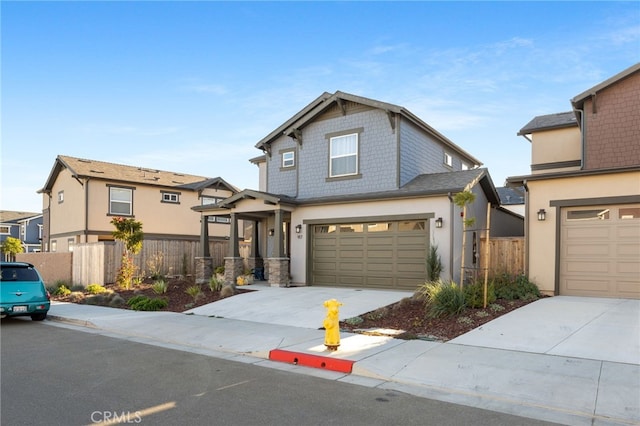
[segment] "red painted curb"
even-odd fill
[[[301,353],[282,350],[278,349],[270,350],[269,357],[270,360],[290,363],[295,365],[299,365],[316,368],[319,368],[346,373],[351,373],[354,361]]]

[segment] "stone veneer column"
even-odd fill
[[[213,275],[214,268],[213,267],[213,257],[195,257],[195,280],[196,284],[203,284],[208,283]]]
[[[227,284],[235,286],[237,277],[244,274],[244,263],[242,257],[225,257],[225,271],[224,278],[225,284]]]
[[[289,258],[269,258],[268,261],[269,269],[268,282],[271,287],[288,287],[290,282],[289,277]]]

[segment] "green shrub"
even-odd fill
[[[189,287],[184,291],[188,294],[193,298],[194,302],[202,295],[202,291],[199,285],[193,285]]]
[[[133,297],[127,301],[127,305],[133,309],[139,311],[156,311],[164,308],[168,306],[168,301],[165,299],[155,298],[151,298],[142,295],[138,295]]]
[[[224,283],[223,280],[219,280],[215,275],[210,278],[209,283],[209,287],[212,292],[220,291],[221,290]]]
[[[152,286],[152,290],[157,294],[162,294],[166,293],[168,289],[168,285],[166,281],[162,279],[159,279],[154,282]]]
[[[66,296],[70,295],[72,291],[66,286],[66,285],[62,284],[52,293],[56,296]]]
[[[88,293],[96,295],[97,294],[106,293],[107,289],[103,286],[98,284],[91,284],[86,287],[86,290]]]
[[[443,266],[440,255],[438,253],[438,248],[436,244],[432,243],[430,247],[429,253],[427,257],[426,263],[427,275],[428,281],[432,282],[440,279],[440,275],[443,268]]]
[[[422,285],[420,289],[421,294],[427,299],[427,316],[436,318],[443,316],[457,315],[463,311],[465,307],[465,294],[455,283],[440,280],[432,282],[428,282]]]
[[[519,275],[515,276],[504,274],[493,278],[493,282],[495,290],[496,297],[500,299],[511,300],[521,299],[524,300],[531,300],[539,298],[541,295],[539,289],[534,283],[530,282],[525,275]]]
[[[479,281],[472,284],[465,286],[464,290],[466,305],[471,308],[484,308],[484,283]],[[493,281],[487,285],[487,304],[490,304],[496,301],[496,296]]]

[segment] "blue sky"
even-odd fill
[[[253,145],[321,94],[339,90],[405,107],[484,163],[498,187],[509,176],[529,174],[530,144],[516,134],[533,116],[571,110],[569,99],[640,61],[640,2],[139,2],[1,2],[1,173],[0,210],[41,211],[42,199],[37,190],[43,187],[58,154],[213,177],[220,177],[241,188],[258,188],[258,168],[247,160],[262,154]]]

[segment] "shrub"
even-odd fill
[[[57,296],[66,296],[70,295],[72,291],[65,285],[63,284],[61,284],[54,292],[53,294]]]
[[[209,287],[212,292],[220,291],[221,290],[224,283],[223,281],[219,279],[215,275],[210,278],[209,283]]]
[[[139,311],[156,311],[164,308],[168,306],[168,302],[166,299],[154,298],[150,298],[146,296],[139,295],[133,297],[127,301],[127,305],[133,309]]]
[[[168,289],[168,285],[166,281],[162,279],[159,279],[154,282],[152,286],[152,290],[157,294],[162,294],[166,293]]]
[[[202,291],[199,285],[193,285],[189,287],[184,291],[188,294],[193,298],[194,302],[202,295]]]
[[[471,284],[464,287],[464,290],[466,305],[471,308],[484,308],[484,283],[479,281]],[[496,301],[496,296],[493,282],[490,282],[487,287],[487,304],[490,304]]]
[[[511,300],[521,299],[524,300],[531,300],[539,298],[541,294],[538,288],[534,283],[530,282],[525,275],[512,276],[507,274],[504,274],[493,278],[493,282],[495,290],[496,297],[500,299]]]
[[[97,284],[91,284],[86,287],[86,291],[91,294],[95,295],[107,292],[107,290],[104,286]]]
[[[440,279],[440,275],[443,267],[440,255],[438,253],[438,248],[436,244],[432,243],[430,247],[429,253],[426,260],[427,276],[428,280],[432,282]]]
[[[220,266],[219,266],[214,269],[214,273],[217,274],[223,275],[225,271],[225,267],[222,265]]]
[[[421,292],[427,300],[427,315],[435,318],[443,316],[457,315],[463,311],[465,307],[465,293],[455,283],[440,280],[432,282],[428,282],[422,285],[420,289]]]

